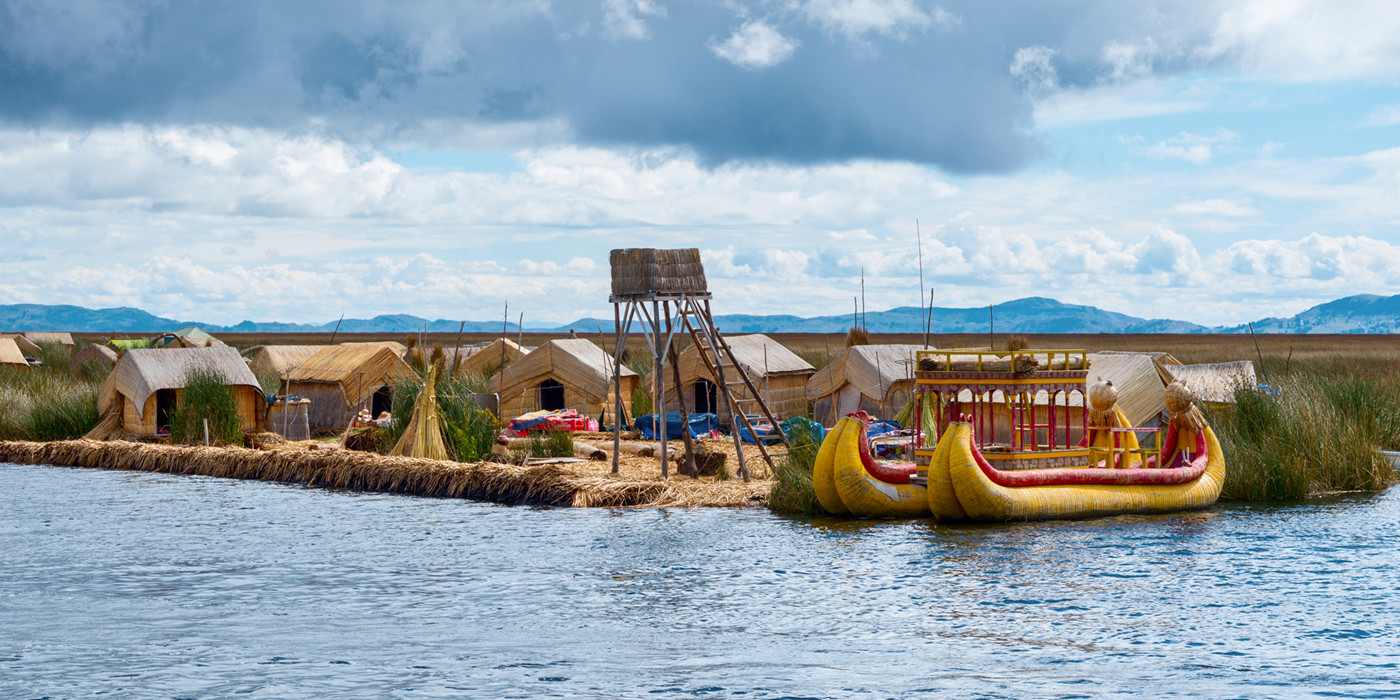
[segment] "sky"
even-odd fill
[[[0,302],[134,307],[181,320],[315,322],[399,312],[434,319],[489,320],[507,303],[529,326],[609,314],[607,251],[624,247],[699,247],[719,313],[844,314],[863,283],[869,310],[916,305],[931,292],[935,305],[968,307],[1039,295],[1145,317],[1228,325],[1296,312],[1341,296],[1400,292],[1400,2],[1268,0],[930,2],[926,0],[511,0],[398,2],[242,0],[0,0]]]

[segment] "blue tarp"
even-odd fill
[[[816,443],[820,444],[826,437],[826,427],[800,416],[791,418],[781,424],[781,428],[786,436],[791,440],[794,428],[800,425],[805,425],[812,433]],[[776,433],[758,429],[759,437],[767,443],[778,440]],[[748,431],[741,423],[740,430],[744,441],[755,444]],[[750,422],[757,422],[757,416],[750,416]]]
[[[867,437],[873,437],[887,433],[899,431],[903,428],[895,421],[880,419],[876,419],[869,422],[866,429]]]
[[[707,434],[719,425],[718,415],[711,413],[689,413],[690,432],[692,437],[699,437]],[[637,418],[634,424],[635,429],[640,430],[646,439],[656,439],[656,427],[657,417],[654,413]],[[682,421],[680,412],[667,412],[666,417],[667,440],[681,439],[682,435]]]

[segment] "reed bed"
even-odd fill
[[[766,485],[756,481],[749,484],[685,478],[660,481],[655,459],[625,458],[621,477],[610,477],[608,462],[551,463],[525,466],[488,462],[460,463],[358,452],[316,443],[292,443],[268,449],[159,445],[117,441],[70,440],[54,442],[0,442],[0,462],[218,477],[304,485],[313,487],[448,498],[460,498],[500,503],[576,507],[722,507],[763,505]]]

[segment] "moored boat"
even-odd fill
[[[854,413],[838,422],[820,449],[813,475],[818,501],[828,513],[866,517],[934,517],[940,520],[1002,521],[1092,517],[1117,514],[1174,512],[1210,507],[1220,495],[1225,467],[1220,445],[1189,393],[1180,383],[1168,386],[1164,399],[1171,417],[1164,428],[1131,426],[1116,404],[1117,395],[1110,382],[1088,386],[1089,358],[1081,351],[1016,351],[956,350],[921,352],[916,379],[915,435],[926,438],[914,451],[916,462],[883,464],[872,458],[864,431],[869,416]]]

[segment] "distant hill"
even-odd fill
[[[1357,295],[1339,299],[1312,307],[1290,318],[1267,318],[1253,323],[1254,329],[1258,333],[1333,334],[1350,334],[1354,333],[1387,334],[1400,332],[1400,295],[1385,297],[1374,295]],[[1248,332],[1248,325],[1243,325],[1221,330],[1233,333]]]
[[[996,331],[1014,333],[1189,333],[1208,332],[1206,327],[1182,321],[1144,319],[1087,306],[1066,304],[1044,297],[1028,297],[996,305],[993,312]],[[720,315],[715,317],[716,325],[725,333],[828,333],[843,332],[852,325],[852,315],[845,314],[810,318],[787,316]],[[932,333],[980,333],[988,330],[989,317],[988,306],[968,308],[935,307],[932,312]],[[921,333],[920,309],[916,307],[901,307],[866,314],[866,325],[872,333]],[[612,320],[581,319],[559,329],[578,328],[613,330]]]
[[[313,333],[334,331],[338,321],[316,324],[244,321],[231,327],[162,318],[134,308],[89,309],[73,306],[17,304],[0,306],[0,330],[65,331],[99,333],[149,333],[172,330],[187,325],[197,325],[211,332],[266,333],[288,332]],[[1247,325],[1210,328],[1181,320],[1145,319],[1090,306],[1066,304],[1045,297],[1027,297],[994,306],[995,329],[999,333],[1247,333]],[[1290,318],[1267,318],[1253,323],[1259,333],[1400,333],[1400,296],[1356,295],[1321,304]],[[850,314],[806,318],[790,315],[730,315],[716,316],[716,324],[726,333],[843,333],[852,323]],[[440,319],[431,321],[414,315],[398,314],[340,321],[341,333],[410,333],[424,330],[434,333],[456,333],[461,321]],[[937,307],[932,310],[932,333],[980,333],[988,330],[988,307],[966,308]],[[919,333],[921,311],[914,306],[867,313],[868,330],[877,333]],[[614,329],[612,319],[581,318],[568,325],[527,325],[525,331],[596,333],[599,326],[609,333]],[[469,321],[463,330],[476,333],[501,331],[500,321]],[[506,331],[519,332],[519,328],[511,322]]]

